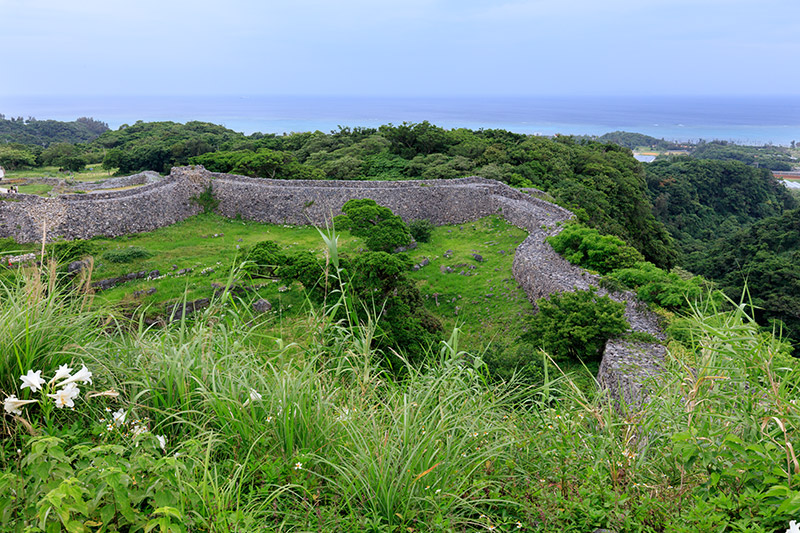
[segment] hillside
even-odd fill
[[[15,143],[25,145],[33,145],[45,148],[52,144],[59,143],[69,143],[74,144],[90,142],[109,129],[107,124],[88,117],[83,117],[71,122],[66,122],[51,120],[38,120],[34,118],[23,119],[22,117],[7,118],[0,113],[0,142],[7,143]]]

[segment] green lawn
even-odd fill
[[[273,240],[286,247],[313,250],[322,256],[326,247],[317,230],[310,226],[284,226],[229,219],[214,215],[201,215],[155,231],[114,238],[97,238],[92,240],[95,260],[93,280],[122,276],[130,272],[158,270],[162,277],[156,280],[134,280],[98,294],[98,299],[121,304],[126,310],[145,305],[150,316],[162,315],[165,304],[185,297],[190,300],[209,297],[215,292],[211,283],[224,284],[233,268],[242,262],[242,250],[262,240]],[[408,254],[416,264],[428,258],[429,264],[409,274],[421,291],[427,308],[441,319],[447,332],[457,325],[464,327],[464,348],[480,351],[490,343],[500,349],[513,344],[523,330],[522,318],[531,312],[531,305],[511,274],[514,250],[527,234],[494,215],[469,224],[436,227],[430,242],[421,244]],[[258,295],[272,301],[274,313],[286,318],[303,316],[305,299],[300,284],[289,285],[262,279],[252,281],[259,286]],[[124,250],[130,247],[141,248],[151,255],[126,263],[113,263],[103,257],[109,251]],[[355,254],[363,247],[362,241],[342,231],[339,235],[339,249],[341,254]],[[450,267],[454,272],[444,273],[440,267]],[[472,254],[479,254],[484,261],[477,261]],[[192,271],[178,275],[184,268]],[[154,293],[141,292],[156,288]]]
[[[7,171],[4,178],[8,180],[20,179],[41,178],[41,177],[71,179],[78,181],[93,182],[107,179],[113,176],[114,168],[109,171],[102,169],[100,163],[87,165],[85,169],[79,172],[59,171],[59,167],[53,166],[41,167],[11,171]]]

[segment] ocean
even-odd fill
[[[112,129],[141,120],[185,122],[195,120],[215,123],[246,134],[257,132],[277,134],[310,131],[331,132],[341,127],[377,127],[384,124],[428,121],[443,128],[502,129],[520,133],[544,135],[596,135],[619,130],[641,133],[674,141],[722,140],[754,145],[770,144],[788,145],[793,141],[800,142],[800,97],[467,97],[445,98],[274,96],[243,95],[239,96],[126,96],[0,97],[0,112],[8,117],[66,120],[87,116],[106,122]]]

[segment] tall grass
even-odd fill
[[[30,370],[44,369],[48,371],[73,359],[85,358],[104,337],[104,326],[110,322],[111,316],[104,308],[93,306],[92,294],[88,289],[89,274],[74,281],[59,273],[56,262],[50,262],[42,268],[21,268],[5,277],[0,284],[0,391],[6,395],[17,394],[21,396],[19,376]]]
[[[6,438],[0,448],[0,512],[6,529],[80,530],[100,522],[108,530],[231,531],[591,531],[599,527],[620,531],[783,531],[800,512],[797,397],[800,375],[783,342],[757,327],[743,304],[724,312],[711,303],[693,308],[683,344],[673,343],[649,403],[635,406],[616,405],[599,389],[589,394],[547,363],[545,384],[534,389],[490,379],[480,358],[459,351],[459,330],[418,368],[409,366],[400,379],[384,373],[373,342],[379,309],[356,309],[337,265],[336,233],[325,233],[332,290],[324,306],[310,309],[300,329],[288,332],[274,317],[251,317],[242,303],[224,294],[194,316],[161,328],[105,320],[110,315],[96,307],[84,286],[61,283],[53,266],[42,272],[24,271],[2,281],[3,393],[18,393],[19,375],[31,368],[51,368],[63,362],[83,361],[93,370],[96,390],[115,388],[120,397],[88,399],[60,418],[61,427],[34,425],[39,435],[28,437],[12,416],[5,417]],[[122,411],[150,430],[135,434],[114,426],[104,408]],[[35,422],[40,406],[26,406],[26,417]]]

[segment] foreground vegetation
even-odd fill
[[[338,278],[336,241],[330,237],[328,251],[338,289],[324,304],[307,307],[302,320],[288,324],[275,315],[250,316],[248,302],[224,291],[203,312],[163,328],[148,328],[140,320],[123,320],[86,291],[86,281],[75,284],[59,277],[57,267],[21,269],[1,282],[0,319],[4,437],[0,451],[0,516],[8,531],[308,531],[590,531],[600,526],[618,531],[782,531],[800,510],[799,465],[792,444],[798,437],[797,373],[784,345],[759,330],[741,306],[724,313],[712,307],[696,307],[687,322],[687,342],[674,345],[648,405],[615,407],[600,389],[584,393],[550,364],[542,386],[489,380],[480,356],[461,351],[458,328],[428,355],[426,364],[408,368],[401,380],[386,372],[381,362],[384,356],[370,347],[376,318],[354,305],[344,280]]]

